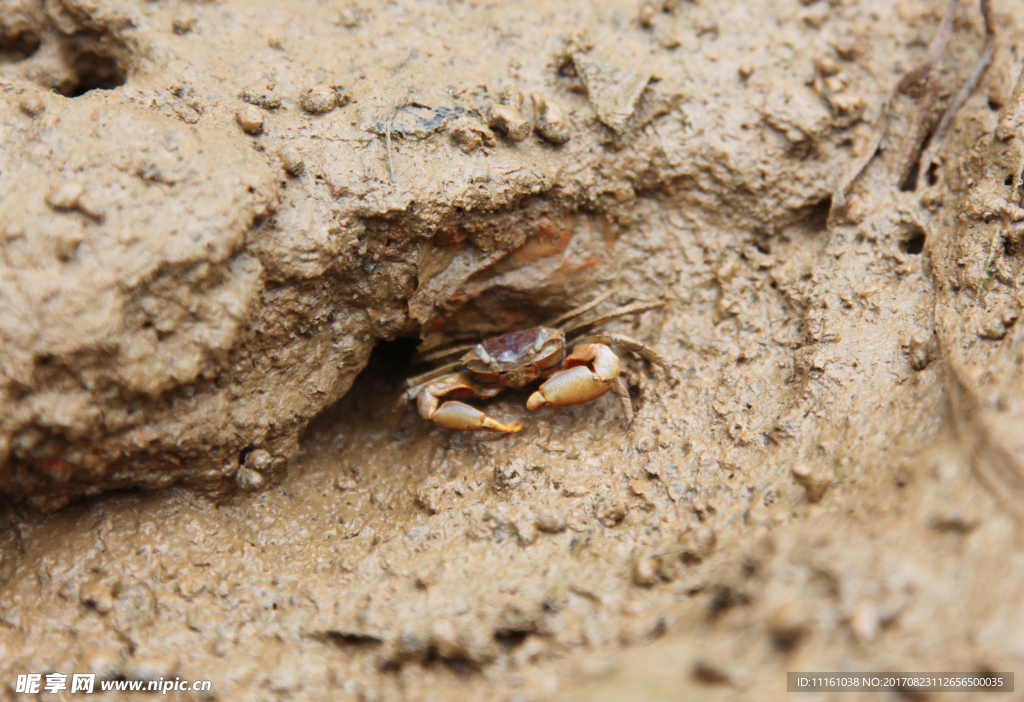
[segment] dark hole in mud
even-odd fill
[[[911,233],[909,237],[900,242],[900,248],[902,252],[912,255],[919,255],[923,252],[926,240],[925,232],[917,230]]]
[[[1004,185],[1007,186],[1012,186],[1014,178],[1012,174],[1007,176],[1004,180]]]
[[[916,190],[920,173],[918,163],[914,163],[906,177],[900,185],[900,190],[903,192],[912,192]]]
[[[1002,108],[1002,104],[993,98],[988,98],[988,106],[991,111],[998,111]]]
[[[494,635],[495,641],[505,650],[509,650],[517,647],[524,643],[529,633],[525,631],[503,631]]]
[[[1003,246],[1004,254],[1008,257],[1016,257],[1020,255],[1024,249],[1024,239],[1015,239],[1009,236],[1003,235]]]
[[[934,162],[929,165],[927,173],[927,181],[930,186],[935,186],[938,182],[938,166]]]
[[[344,646],[361,647],[373,647],[378,646],[383,643],[381,639],[366,634],[336,631],[327,631],[326,634],[329,639],[336,644]]]
[[[808,230],[823,232],[827,231],[828,221],[829,216],[832,206],[832,199],[830,195],[815,203],[807,209],[805,224]]]
[[[708,605],[710,616],[714,617],[727,610],[742,604],[742,599],[735,591],[728,587],[720,587],[714,593]]]
[[[429,366],[420,367],[412,362],[413,357],[420,340],[416,338],[399,338],[394,340],[378,342],[371,354],[367,369],[379,375],[403,378],[412,375],[421,370],[428,370]]]
[[[75,73],[74,80],[59,87],[59,92],[69,98],[75,98],[94,90],[110,90],[124,85],[127,79],[127,73],[115,57],[89,50],[73,51],[67,58],[68,64],[74,68]]]
[[[31,57],[39,48],[41,44],[40,38],[36,35],[30,32],[24,32],[12,37],[0,37],[0,62],[16,62],[25,60]]]
[[[796,630],[775,632],[772,637],[772,644],[781,652],[787,653],[794,650],[802,637],[803,632],[798,629]]]
[[[244,466],[246,461],[247,457],[255,448],[252,444],[243,449],[240,453],[239,458],[239,464]]]

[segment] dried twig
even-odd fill
[[[395,107],[389,116],[386,124],[385,133],[387,157],[389,175],[390,181],[392,185],[396,184],[396,178],[395,180],[392,158],[392,143],[391,134],[393,121],[399,107]]]
[[[905,94],[912,98],[917,98],[929,93],[928,86],[931,72],[946,50],[951,32],[953,20],[959,0],[948,0],[947,6],[935,36],[922,63],[905,75],[890,92],[883,103],[875,133],[865,153],[837,183],[833,196],[833,207],[843,208],[846,204],[846,197],[850,189],[876,154],[887,131],[889,114],[897,94]],[[930,111],[934,107],[925,106]]]
[[[919,174],[925,174],[935,161],[956,115],[974,92],[993,59],[995,46],[995,25],[991,5],[991,0],[981,0],[981,9],[985,20],[986,34],[985,44],[979,61],[968,80],[957,93],[947,109],[934,133],[930,144],[919,162]]]

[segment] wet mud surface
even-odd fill
[[[1024,503],[1022,344],[1024,113],[1024,12],[1014,2],[993,2],[994,38],[978,5],[959,6],[925,90],[894,90],[943,34],[940,3],[611,3],[584,9],[570,3],[45,3],[0,1],[0,186],[0,302],[0,483],[0,696],[25,672],[93,672],[104,678],[211,678],[213,693],[180,699],[527,700],[784,699],[786,671],[1024,671],[1020,505]],[[530,389],[507,391],[486,404],[496,420],[525,422],[520,434],[450,433],[407,411],[395,429],[391,410],[418,366],[412,352],[539,324],[608,291],[596,313],[639,301],[665,304],[601,327],[645,342],[669,361],[668,373],[619,348],[636,417],[628,427],[614,393],[580,406],[526,410]],[[991,48],[991,63],[943,133],[940,118]],[[545,124],[523,138],[511,108]],[[837,185],[865,154],[874,156],[848,189]]]

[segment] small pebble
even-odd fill
[[[316,115],[325,114],[346,103],[348,99],[343,89],[338,86],[319,85],[311,88],[300,98],[300,107],[308,113]]]
[[[45,110],[45,105],[41,99],[35,95],[27,95],[20,100],[19,107],[26,116],[35,117]]]
[[[993,315],[983,322],[977,333],[979,337],[991,340],[1000,340],[1004,338],[1007,330],[1001,318],[997,315]]]
[[[615,500],[607,501],[599,498],[595,508],[595,514],[601,524],[606,527],[614,527],[623,521],[628,514],[629,510],[628,504],[623,501]]]
[[[454,143],[465,153],[472,153],[482,147],[487,147],[495,145],[496,139],[491,129],[479,121],[463,117],[452,126],[451,137]]]
[[[657,15],[659,10],[657,0],[644,0],[641,4],[638,19],[640,25],[645,28],[651,28],[654,23],[654,19]]]
[[[934,348],[936,344],[934,340],[934,335],[929,333],[919,332],[911,338],[908,345],[910,363],[912,368],[917,371],[923,370],[930,364],[933,359]]]
[[[263,488],[266,483],[266,478],[260,473],[243,466],[239,469],[235,475],[235,479],[238,486],[241,490],[248,492],[255,492]]]
[[[439,655],[443,658],[451,659],[459,658],[462,652],[456,637],[454,629],[449,621],[445,619],[440,619],[433,622],[431,629],[431,637]]]
[[[245,102],[264,109],[278,109],[281,105],[281,99],[276,93],[271,90],[262,91],[251,88],[245,88],[239,93],[238,97]]]
[[[530,545],[536,541],[538,530],[535,522],[531,515],[525,515],[512,521],[512,525],[516,532],[520,543],[525,546]]]
[[[506,86],[499,99],[499,104],[511,106],[521,111],[523,105],[524,99],[523,93],[513,86]]]
[[[742,80],[747,80],[755,72],[755,68],[752,63],[747,62],[743,62],[738,68],[738,74]]]
[[[809,627],[804,609],[798,603],[790,601],[778,607],[769,618],[768,628],[777,646],[784,649],[792,649],[808,632]]]
[[[172,32],[177,35],[182,35],[191,32],[197,20],[195,16],[190,15],[173,19],[172,22]]]
[[[148,681],[172,677],[179,667],[179,657],[173,654],[169,654],[165,656],[146,656],[130,661],[126,667],[126,675],[131,678]]]
[[[302,157],[298,150],[290,146],[286,146],[281,149],[279,153],[279,157],[286,172],[293,177],[299,177],[305,170],[305,165]]]
[[[526,139],[529,135],[531,128],[529,121],[525,119],[519,109],[511,105],[500,104],[492,107],[488,114],[488,122],[491,127],[500,130],[513,141],[520,142]]]
[[[570,138],[570,125],[567,117],[561,106],[545,96],[536,91],[531,93],[531,98],[533,102],[536,118],[535,128],[540,135],[551,143],[558,145],[565,144]]]
[[[833,44],[834,49],[841,59],[848,61],[853,60],[858,57],[860,52],[855,42],[850,39],[838,39]]]
[[[112,587],[110,583],[101,581],[95,581],[82,586],[80,593],[81,602],[101,613],[105,613],[110,612],[113,607],[113,600]]]
[[[251,469],[262,473],[270,469],[273,459],[271,453],[264,449],[256,449],[247,454],[245,460],[245,466]]]
[[[334,485],[335,489],[342,492],[347,491],[355,490],[357,486],[356,482],[352,479],[346,476],[338,476],[335,480]]]
[[[251,105],[248,105],[236,112],[236,120],[243,131],[248,134],[258,134],[262,132],[263,128],[263,117],[259,109]]]
[[[201,573],[187,573],[178,580],[177,587],[179,594],[186,600],[192,600],[206,589],[206,582]]]
[[[79,181],[68,181],[53,190],[46,196],[46,202],[56,209],[64,211],[72,210],[78,206],[79,200],[84,192],[84,187]]]
[[[7,241],[11,241],[25,237],[25,230],[23,225],[12,223],[7,225],[3,233],[3,238]]]
[[[676,50],[681,44],[679,38],[671,34],[661,34],[658,39],[660,45],[667,50]]]
[[[697,24],[696,33],[698,37],[702,36],[706,34],[710,34],[717,37],[719,30],[718,23],[713,19],[707,18]]]
[[[810,467],[804,464],[797,464],[791,471],[794,478],[805,490],[809,502],[816,503],[822,500],[829,488],[831,479],[815,474]]]
[[[879,620],[874,607],[867,605],[861,605],[855,609],[853,613],[849,616],[847,623],[850,630],[857,642],[866,643],[875,639],[877,635],[879,627]]]
[[[77,249],[84,239],[81,229],[77,229],[62,231],[56,238],[54,242],[54,252],[58,259],[62,261],[67,262],[74,260],[77,255]]]
[[[535,525],[541,532],[554,533],[564,530],[567,526],[567,520],[565,514],[561,511],[553,507],[545,506],[537,509],[534,519]]]
[[[105,216],[105,210],[94,198],[88,195],[83,195],[79,198],[78,205],[78,209],[89,217],[97,221],[102,221]]]
[[[633,579],[636,584],[644,586],[650,586],[657,582],[659,571],[659,564],[657,559],[649,554],[643,554],[637,558],[634,564],[633,571]]]
[[[820,56],[815,62],[818,71],[824,76],[834,76],[840,72],[841,68],[837,61],[830,56]]]

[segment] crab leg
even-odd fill
[[[611,390],[620,372],[619,359],[609,347],[603,344],[582,344],[575,347],[572,352],[565,360],[565,369],[551,376],[528,400],[527,409],[534,410],[546,404],[554,406],[564,406],[588,402],[601,396]]]
[[[615,333],[593,333],[579,340],[577,344],[606,344],[615,343],[637,354],[645,360],[666,370],[670,371],[670,366],[667,360],[648,346],[630,337]]]
[[[581,321],[580,320],[569,322],[560,328],[567,334],[574,332],[587,327],[596,327],[604,324],[612,320],[630,314],[639,313],[664,306],[664,301],[657,301],[653,302],[644,302],[634,303],[616,308],[604,314],[592,319]]]
[[[614,389],[620,401],[626,419],[627,429],[632,425],[634,413],[628,386],[624,378],[621,375],[615,379]]]
[[[446,398],[471,398],[488,399],[500,393],[503,388],[499,385],[482,385],[465,373],[454,373],[436,379],[420,389],[416,396],[418,411],[423,418],[432,421],[443,428],[455,430],[486,430],[511,433],[520,431],[522,427],[521,421],[503,425],[479,410],[464,403],[452,400],[440,401]]]

